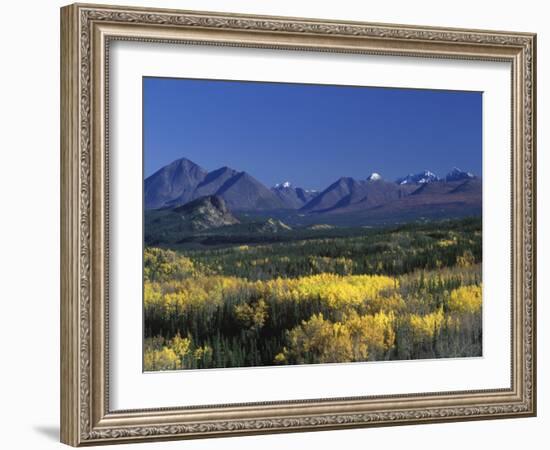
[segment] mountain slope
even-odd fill
[[[334,183],[305,205],[301,210],[305,212],[328,212],[332,210],[344,209],[354,205],[361,205],[357,207],[363,209],[369,208],[397,200],[407,195],[414,189],[410,186],[406,185],[401,186],[391,182],[387,182],[379,178],[372,179],[367,181],[363,180],[357,180],[347,177],[343,177]]]
[[[458,181],[462,180],[475,179],[476,177],[475,175],[470,172],[463,171],[460,169],[456,167],[454,167],[445,177],[446,181],[450,182],[451,181]]]
[[[154,245],[160,243],[173,243],[177,242],[183,238],[197,232],[202,232],[213,229],[240,224],[239,220],[231,214],[222,198],[215,196],[206,196],[192,201],[182,206],[170,209],[145,210],[145,234],[144,239],[147,245]]]
[[[319,195],[319,192],[315,190],[308,190],[301,188],[295,188],[296,193],[299,199],[305,204],[307,203],[318,195]]]
[[[250,175],[244,172],[239,172],[228,167],[223,167],[209,173],[189,160],[182,158],[164,167],[146,179],[144,183],[145,209],[172,208],[183,205],[195,199],[206,196],[216,195],[223,198],[231,210],[253,210],[282,209],[288,207],[276,194]]]
[[[196,187],[194,194],[195,196],[200,197],[206,195],[212,195],[218,192],[223,185],[229,180],[235,176],[239,173],[237,171],[228,167],[223,167],[208,173],[204,180]]]
[[[313,212],[324,211],[335,207],[340,203],[351,196],[352,193],[358,189],[358,182],[352,178],[348,177],[342,177],[328,187],[304,206],[301,211],[308,212]]]
[[[173,213],[179,215],[181,219],[188,222],[193,230],[202,230],[221,227],[222,226],[237,224],[239,222],[229,211],[223,199],[217,196],[205,196],[192,201],[182,206],[172,209]]]
[[[303,206],[319,193],[316,191],[306,190],[302,188],[292,186],[290,182],[283,182],[285,183],[278,184],[271,188],[271,189],[275,194],[284,204],[288,209],[298,209]]]
[[[425,170],[419,173],[415,174],[409,174],[396,180],[396,183],[401,185],[408,184],[420,184],[431,183],[435,182],[440,181],[440,178],[435,174],[429,170],[425,169]]]
[[[208,174],[206,170],[186,158],[181,158],[162,168],[144,180],[144,196],[145,208],[149,209],[160,208],[173,201],[179,199],[180,204],[185,203],[191,199],[196,198],[193,193],[197,185],[205,179]]]
[[[230,178],[217,190],[216,194],[220,196],[224,199],[231,210],[261,210],[280,209],[285,208],[284,204],[276,194],[246,172],[240,172]]]
[[[470,179],[450,182],[440,181],[420,185],[411,193],[393,201],[386,202],[373,207],[367,207],[360,203],[353,204],[343,208],[333,209],[322,215],[347,217],[350,223],[371,222],[389,222],[415,220],[419,218],[455,218],[480,215],[482,207],[482,184],[480,179]]]

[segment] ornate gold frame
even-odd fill
[[[61,393],[61,441],[74,446],[153,440],[321,430],[343,428],[527,416],[536,415],[536,364],[535,305],[536,291],[535,130],[536,38],[534,34],[303,19],[76,4],[61,9]],[[107,254],[108,198],[106,194],[108,153],[107,67],[110,41],[117,39],[317,51],[507,61],[512,65],[512,362],[512,384],[509,389],[302,401],[136,411],[110,411],[108,398],[108,303],[105,289],[108,285]]]

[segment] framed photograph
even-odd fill
[[[75,4],[61,9],[61,213],[62,237],[61,260],[61,441],[74,446],[114,443],[532,416],[536,414],[535,283],[536,272],[535,149],[536,35],[529,33],[457,29]]]

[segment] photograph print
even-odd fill
[[[150,371],[372,362],[482,356],[482,92],[147,77],[143,78],[143,191],[144,213],[143,271],[144,314],[143,370]]]

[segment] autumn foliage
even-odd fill
[[[290,364],[332,363],[470,356],[481,356],[482,329],[481,238],[479,227],[474,223],[465,228],[459,224],[447,229],[392,230],[385,233],[346,238],[313,240],[263,245],[242,245],[220,248],[179,251],[146,247],[144,254],[145,370],[185,369]]]

